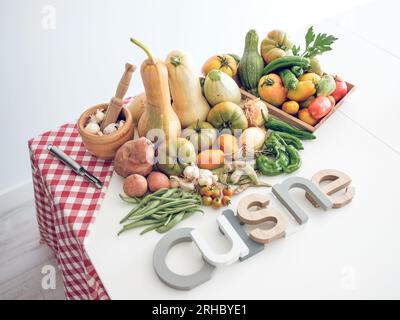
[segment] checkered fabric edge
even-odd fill
[[[86,150],[74,124],[66,124],[56,130],[47,132],[36,138],[32,139],[28,142],[32,171],[37,219],[42,242],[48,245],[54,251],[62,276],[65,288],[65,294],[68,299],[105,299],[109,298],[100,280],[83,247],[83,242],[86,237],[104,198],[113,170],[112,163],[101,160],[93,156]],[[90,172],[101,179],[104,183],[103,189],[99,190],[67,167],[49,153],[47,149],[47,144],[52,144],[58,147],[73,158]]]

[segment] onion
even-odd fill
[[[266,130],[258,127],[250,127],[243,131],[242,135],[241,135],[239,140],[240,144],[240,147],[246,149],[247,151],[254,152],[259,150],[263,147],[266,137]]]

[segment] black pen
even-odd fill
[[[96,188],[101,189],[104,183],[90,173],[82,166],[58,148],[50,144],[46,147],[52,154],[62,162],[69,167],[77,174],[85,178],[96,186]]]

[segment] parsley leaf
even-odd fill
[[[292,47],[292,51],[294,56],[299,56],[300,50],[300,46],[295,46],[295,45]]]
[[[306,50],[305,48],[306,52],[308,50],[310,45],[315,39],[315,34],[313,30],[313,26],[311,26],[308,30],[305,37],[306,45]]]
[[[312,25],[307,31],[305,38],[305,50],[302,56],[309,58],[313,58],[326,52],[332,50],[331,46],[338,38],[331,35],[327,35],[326,33],[320,33],[315,35]],[[299,55],[300,46],[294,46],[292,50],[294,55]]]

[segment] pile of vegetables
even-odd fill
[[[301,167],[300,151],[304,149],[302,140],[311,140],[317,138],[311,133],[294,127],[269,115],[266,101],[312,125],[324,117],[347,92],[346,83],[340,79],[323,73],[316,57],[324,52],[329,51],[336,38],[323,34],[315,35],[311,27],[307,32],[304,52],[300,54],[300,47],[293,44],[285,32],[273,29],[260,43],[256,30],[251,30],[246,34],[242,57],[227,53],[214,55],[205,62],[202,68],[203,77],[199,81],[191,56],[180,50],[171,51],[164,61],[154,58],[148,48],[134,38],[130,40],[146,53],[147,59],[142,63],[141,73],[145,91],[128,102],[127,107],[131,112],[141,138],[127,142],[118,151],[114,163],[115,171],[125,179],[121,199],[135,206],[121,222],[123,226],[119,234],[135,227],[146,227],[141,234],[154,230],[163,234],[196,212],[201,212],[201,205],[209,205],[216,209],[230,204],[232,197],[250,187],[271,187],[268,183],[260,180],[260,175],[271,176],[293,173]],[[240,86],[259,98],[243,101]]]
[[[347,84],[339,78],[324,73],[316,57],[328,51],[332,50],[331,45],[338,39],[333,36],[325,34],[316,35],[310,26],[305,37],[305,51],[300,55],[300,46],[294,46],[284,31],[276,30],[271,31],[261,43],[260,51],[266,65],[262,71],[262,75],[259,79],[258,86],[258,95],[264,100],[277,107],[281,107],[283,111],[293,116],[297,116],[302,121],[313,126],[330,112],[336,103],[342,99],[347,93]]]

